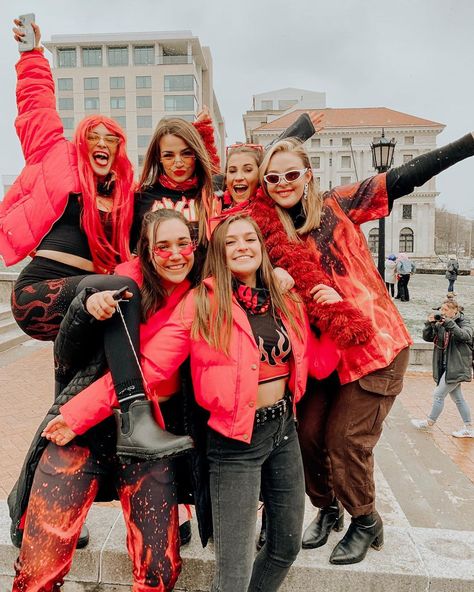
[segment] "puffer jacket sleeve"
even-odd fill
[[[190,328],[195,310],[192,292],[186,297],[184,303],[176,308],[168,322],[163,325],[143,347],[141,351],[142,367],[147,389],[151,394],[158,383],[171,377],[178,369],[188,356],[190,351]],[[81,435],[98,423],[111,415],[113,408],[119,406],[110,372],[107,372],[104,376],[97,380],[61,407],[61,413],[69,426],[75,433]]]
[[[49,63],[40,51],[24,52],[16,66],[17,74],[17,85],[16,94],[18,113],[15,123],[16,130],[20,141],[25,159],[27,164],[32,164],[40,162],[51,147],[61,140],[65,141],[62,123],[56,108],[55,88]]]

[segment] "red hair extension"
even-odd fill
[[[124,131],[113,119],[100,115],[92,115],[82,120],[77,127],[73,140],[77,150],[78,158],[78,169],[83,203],[82,226],[87,236],[92,255],[94,266],[99,273],[112,273],[117,262],[117,258],[123,261],[130,259],[130,250],[129,246],[130,232],[134,210],[133,177],[133,167],[126,153],[126,139]],[[91,129],[102,123],[112,134],[120,137],[111,171],[115,177],[115,185],[113,193],[113,205],[111,213],[112,223],[112,230],[111,241],[107,239],[96,203],[97,187],[97,178],[90,165],[88,145],[86,138]]]

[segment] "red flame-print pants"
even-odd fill
[[[15,566],[16,572],[12,592],[51,592],[59,590],[70,567],[81,528],[103,480],[114,481],[122,507],[127,531],[127,549],[133,565],[133,592],[167,592],[172,591],[181,569],[179,546],[178,509],[172,464],[166,460],[141,462],[128,465],[121,464],[115,455],[106,457],[93,452],[90,448],[73,442],[63,448],[49,443],[43,454],[35,474],[28,507],[21,551]]]

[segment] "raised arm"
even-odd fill
[[[15,126],[27,165],[40,162],[48,151],[59,141],[65,140],[63,126],[56,108],[55,88],[49,63],[43,54],[43,49],[40,45],[41,34],[38,25],[33,24],[36,46],[32,51],[22,53],[16,66],[17,76],[17,83],[16,94],[18,115],[15,121]],[[22,33],[16,26],[13,30],[14,37],[17,42]],[[14,21],[17,26],[20,21]]]

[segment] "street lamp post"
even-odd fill
[[[386,139],[384,133],[384,129],[382,129],[382,136],[378,141],[374,141],[371,145],[373,164],[374,168],[380,173],[386,172],[393,165],[394,151],[396,143],[394,138],[391,140]],[[384,277],[385,259],[385,217],[379,219],[378,253],[378,270],[382,278]]]

